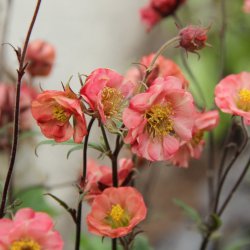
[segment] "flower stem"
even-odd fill
[[[154,57],[146,71],[146,73],[143,79],[143,81],[145,84],[149,75],[152,71],[155,63],[158,57],[169,47],[176,42],[180,40],[180,36],[177,36],[169,40],[161,46],[159,50],[156,53]]]
[[[27,49],[30,37],[37,17],[39,11],[40,5],[42,0],[38,0],[36,6],[32,20],[30,25],[28,31],[23,48],[23,49],[20,55],[18,56],[19,66],[18,71],[17,69],[18,75],[17,86],[15,103],[14,120],[13,140],[12,145],[10,160],[8,171],[4,186],[1,204],[0,211],[0,218],[2,218],[5,214],[5,210],[6,200],[11,179],[14,168],[15,161],[17,149],[19,133],[19,122],[20,104],[21,84],[22,78],[25,73],[25,71],[27,64],[24,62]]]
[[[84,141],[83,152],[83,173],[81,181],[82,184],[83,182],[83,186],[85,185],[87,173],[87,155],[88,141],[91,129],[94,122],[95,118],[91,118],[90,122],[89,122],[87,130],[87,134]],[[81,224],[82,206],[82,200],[80,199],[78,206],[77,212],[76,229],[75,249],[75,250],[79,250],[80,248]],[[80,198],[82,193],[80,191]]]

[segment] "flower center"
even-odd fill
[[[106,87],[104,87],[103,91],[102,89],[101,101],[103,105],[103,107],[104,113],[107,118],[115,118],[119,120],[121,120],[122,109],[124,105],[124,97],[121,92],[114,88]]]
[[[238,92],[238,96],[237,107],[242,110],[246,111],[250,111],[250,90],[246,89],[242,89]]]
[[[36,242],[30,239],[24,239],[22,240],[14,241],[11,245],[10,250],[40,250],[42,249],[40,245]]]
[[[173,114],[173,110],[170,104],[168,103],[164,105],[155,104],[157,105],[152,106],[150,110],[149,110],[145,113],[145,117],[147,121],[147,125],[146,127],[149,134],[154,137],[162,137],[174,132],[173,128],[174,124],[172,119],[171,117]]]
[[[198,131],[198,132],[194,134],[192,138],[191,143],[193,146],[197,146],[202,140],[204,135],[204,132],[202,131]]]
[[[68,118],[65,111],[61,106],[57,105],[58,106],[54,106],[53,109],[53,115],[55,119],[62,122],[66,122],[68,119]]]
[[[111,210],[108,214],[106,218],[105,218],[107,223],[113,228],[125,227],[126,226],[129,224],[130,218],[126,211],[122,208],[120,204],[115,204],[117,205],[112,205],[112,209]]]

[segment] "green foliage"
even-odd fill
[[[47,213],[52,216],[55,216],[57,213],[46,201],[44,197],[44,191],[43,187],[33,187],[29,188],[25,188],[25,189],[18,192],[15,196],[16,199],[21,201],[21,205],[18,208],[18,209],[28,207],[32,208],[37,211],[42,211]]]
[[[81,239],[81,249],[83,250],[87,249],[88,250],[100,250],[98,249],[105,250],[110,250],[111,248],[111,240],[107,238],[104,238],[103,240],[99,237],[89,235],[86,237],[87,236],[82,236]],[[131,250],[153,250],[153,249],[149,244],[147,239],[145,236],[139,235],[141,236],[136,237],[134,244]],[[119,244],[118,249],[118,250],[122,250],[122,248]]]
[[[249,249],[244,247],[249,247],[250,245],[250,240],[248,239],[240,239],[238,240],[237,240],[226,247],[224,250],[243,250],[244,248],[247,249]]]

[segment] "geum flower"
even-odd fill
[[[28,63],[29,63],[27,69],[28,73],[32,76],[45,76],[49,75],[52,69],[55,60],[56,54],[54,46],[53,46],[47,42],[42,40],[36,40],[31,42],[30,42],[27,49],[26,58],[25,58]]]
[[[192,133],[192,139],[189,141],[185,141],[181,142],[180,147],[178,150],[171,159],[171,161],[174,165],[182,167],[188,167],[189,162],[190,158],[192,158],[199,159],[203,150],[205,142],[204,137],[205,132],[210,131],[218,125],[219,119],[219,114],[217,110],[212,110],[214,111],[202,112],[196,112],[194,125]]]
[[[63,242],[61,237],[58,232],[53,230],[54,225],[52,220],[46,213],[40,212],[36,212],[29,208],[23,208],[18,211],[15,216],[12,220],[6,218],[0,219],[0,250],[63,250]]]
[[[179,147],[180,140],[190,140],[192,136],[192,131],[194,120],[194,110],[193,99],[190,93],[183,89],[181,81],[178,78],[169,76],[165,78],[157,78],[151,86],[143,93],[135,95],[130,101],[129,107],[124,110],[123,117],[123,121],[128,130],[128,133],[124,142],[131,145],[132,152],[151,161],[156,161],[169,160],[178,149]]]
[[[32,114],[40,128],[42,132],[47,138],[51,138],[58,142],[62,142],[68,140],[73,136],[75,143],[81,143],[83,139],[87,132],[85,118],[83,112],[82,105],[80,101],[75,94],[68,85],[64,91],[57,91],[53,90],[49,91],[45,91],[39,95],[32,103]],[[73,117],[73,128],[69,121],[72,115]]]
[[[172,76],[176,77],[182,82],[182,86],[183,88],[187,88],[188,86],[188,82],[182,73],[181,69],[179,67],[175,62],[170,59],[164,57],[164,56],[160,55],[157,59],[154,65],[153,69],[149,75],[148,75],[146,84],[149,86],[152,84],[157,77],[163,77]],[[143,78],[146,72],[146,68],[148,68],[153,60],[153,59],[155,55],[154,53],[151,54],[143,57],[140,61],[141,66],[139,67],[133,67],[129,69],[125,77],[136,84],[137,84],[144,79]]]
[[[226,77],[219,82],[215,89],[215,103],[223,112],[243,117],[245,124],[250,125],[250,72],[242,72],[238,74],[233,74]]]
[[[122,237],[132,232],[136,225],[140,223],[146,216],[146,207],[144,203],[142,195],[134,188],[130,187],[120,187],[116,188],[112,187],[104,190],[102,194],[98,195],[94,200],[92,206],[91,212],[88,214],[87,219],[88,230],[92,233],[97,235],[110,237],[115,238]]]
[[[141,9],[140,12],[142,22],[146,25],[147,29],[147,31],[150,31],[159,21],[168,16],[174,14],[178,7],[186,1],[184,0],[150,0],[150,3],[146,6]]]
[[[80,93],[85,100],[90,106],[91,109],[97,113],[102,122],[111,132],[116,130],[117,126],[122,120],[122,113],[124,109],[127,105],[127,99],[131,96],[133,92],[135,87],[133,83],[124,79],[124,77],[112,70],[103,68],[101,68],[93,71],[87,78],[85,84],[80,91]]]
[[[87,172],[86,185],[83,184],[85,183],[81,183],[81,186],[86,194],[84,197],[85,201],[86,200],[91,204],[96,196],[101,194],[105,188],[107,188],[113,186],[112,179],[112,171],[111,167],[104,165],[98,165],[98,163],[97,162],[93,160],[89,160],[87,166]],[[128,182],[131,177],[132,172],[133,168],[133,163],[131,159],[122,158],[119,160],[118,177],[118,184],[119,186],[128,184],[125,182]]]

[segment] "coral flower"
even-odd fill
[[[193,99],[190,93],[189,93],[182,88],[182,83],[178,78],[169,76],[165,78],[157,78],[146,92],[134,96],[131,100],[128,108],[125,109],[123,116],[123,122],[128,129],[128,133],[125,139],[126,143],[131,144],[131,148],[134,153],[151,161],[169,160],[178,149],[180,140],[190,140],[192,135],[192,131],[194,120],[194,110]]]
[[[103,189],[109,187],[113,186],[112,179],[112,171],[111,167],[103,165],[98,165],[94,160],[90,160],[88,161],[87,170],[87,178],[86,185],[84,188],[84,192],[88,192],[87,193],[84,198],[90,203],[92,203],[93,199],[98,195],[102,193]],[[123,185],[126,180],[131,172],[133,168],[133,163],[131,159],[130,159],[123,158],[119,160],[118,179],[118,184],[119,186]]]
[[[61,237],[58,232],[53,230],[53,222],[51,218],[45,213],[41,212],[36,212],[29,208],[25,208],[19,210],[16,214],[13,220],[7,219],[6,218],[0,219],[0,249],[3,250],[63,250],[63,242]]]
[[[243,7],[243,11],[246,13],[250,13],[250,0],[245,0],[244,3]]]
[[[178,78],[182,83],[183,88],[187,88],[188,86],[188,82],[182,73],[180,68],[179,67],[175,62],[160,55],[157,59],[154,65],[154,67],[152,71],[149,75],[147,79],[147,85],[149,85],[150,86],[157,77],[161,77],[174,76]],[[150,55],[142,57],[140,64],[142,64],[142,66],[138,68],[132,67],[127,73],[126,78],[136,83],[137,83],[142,79],[146,72],[146,68],[148,68],[153,60],[153,59],[155,55],[154,53],[150,54]]]
[[[40,128],[43,134],[48,138],[53,138],[55,141],[60,142],[66,141],[73,136],[75,143],[81,143],[83,138],[87,133],[85,117],[84,116],[80,100],[76,96],[68,86],[65,91],[45,91],[39,95],[32,103],[32,114]],[[69,121],[72,115],[73,117],[74,129]]]
[[[28,45],[28,46],[26,54],[26,59],[29,63],[28,67],[27,68],[28,73],[33,76],[46,76],[50,73],[54,63],[56,55],[55,48],[50,44],[42,40],[36,40],[32,42]]]
[[[142,21],[146,26],[148,31],[149,31],[162,19],[174,13],[179,6],[185,2],[185,0],[151,0],[149,4],[141,9],[140,12],[141,17]]]
[[[174,165],[182,167],[188,167],[188,165],[190,158],[192,158],[199,159],[203,150],[203,149],[205,142],[204,137],[204,133],[211,130],[217,126],[219,121],[219,114],[217,110],[213,110],[215,111],[203,112],[204,113],[197,112],[195,117],[194,128],[193,126],[192,138],[190,141],[184,142],[186,141],[181,142],[180,147],[178,150],[171,159],[171,161]]]
[[[97,111],[102,121],[111,131],[114,126],[116,122],[120,122],[122,119],[122,113],[124,108],[127,104],[127,99],[133,92],[135,87],[133,83],[124,79],[121,75],[110,69],[101,68],[95,70],[87,77],[85,85],[81,89],[80,93],[84,99],[88,102],[90,106],[93,111]]]
[[[97,235],[110,237],[112,238],[116,238],[124,236],[131,232],[135,226],[141,222],[146,216],[146,207],[143,200],[142,196],[135,188],[129,187],[122,187],[116,188],[112,187],[104,190],[102,194],[96,197],[93,202],[91,212],[88,214],[87,219],[88,230],[93,233]]]
[[[242,72],[242,73],[230,75],[221,80],[215,89],[215,100],[216,104],[223,112],[243,117],[246,124],[250,125],[250,72]]]

